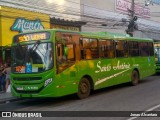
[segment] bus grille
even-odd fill
[[[32,81],[37,80],[41,80],[43,78],[41,77],[32,77],[20,78],[19,77],[17,78],[14,77],[13,80],[18,81],[30,81],[34,80]]]

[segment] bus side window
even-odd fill
[[[149,56],[149,52],[148,43],[146,42],[141,42],[139,43],[140,47],[140,55],[143,56]]]
[[[81,59],[88,59],[86,60],[91,59],[95,59],[99,58],[99,56],[98,43],[97,39],[87,38],[80,38],[80,43],[81,55]]]
[[[62,44],[57,44],[57,62],[60,64],[64,62],[65,60],[66,62],[66,56],[64,54],[64,45]]]
[[[99,41],[100,57],[103,58],[114,58],[114,41],[112,40],[104,40],[106,39],[102,40],[104,39],[100,40]]]
[[[139,46],[137,41],[130,41],[128,42],[129,48],[129,56],[133,57],[138,56],[139,56]]]
[[[56,46],[57,62],[57,73],[59,73],[63,71],[73,65],[78,57],[80,56],[78,53],[77,57],[78,56],[76,59],[76,54],[77,54],[79,49],[76,47],[79,42],[79,36],[80,35],[76,34],[61,32],[57,32],[56,35]]]
[[[66,46],[68,50],[67,53],[67,61],[75,61],[75,51],[74,53],[75,48],[74,44],[70,43],[71,44],[67,44]]]
[[[128,57],[128,45],[126,41],[116,41],[116,45],[115,43],[116,47],[116,57]]]
[[[75,60],[74,55],[74,51],[72,43],[71,45],[67,45],[59,44],[57,46],[57,73],[59,73],[63,71],[69,67],[73,64]]]
[[[87,59],[92,59],[92,54],[90,49],[85,49],[85,52],[86,56],[85,54],[86,58]]]

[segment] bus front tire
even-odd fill
[[[86,78],[82,78],[80,82],[79,81],[78,91],[77,95],[79,99],[83,99],[88,97],[90,94],[91,90],[91,86],[89,80]]]
[[[139,73],[135,70],[133,70],[131,78],[131,84],[134,86],[138,84],[139,82]]]

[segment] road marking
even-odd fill
[[[145,111],[144,112],[144,113],[155,110],[156,109],[160,107],[160,104],[157,105]],[[133,120],[139,117],[132,117],[126,120]]]

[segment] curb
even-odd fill
[[[22,98],[10,97],[11,98],[6,98],[0,99],[0,104],[8,103],[16,101],[22,100]]]

